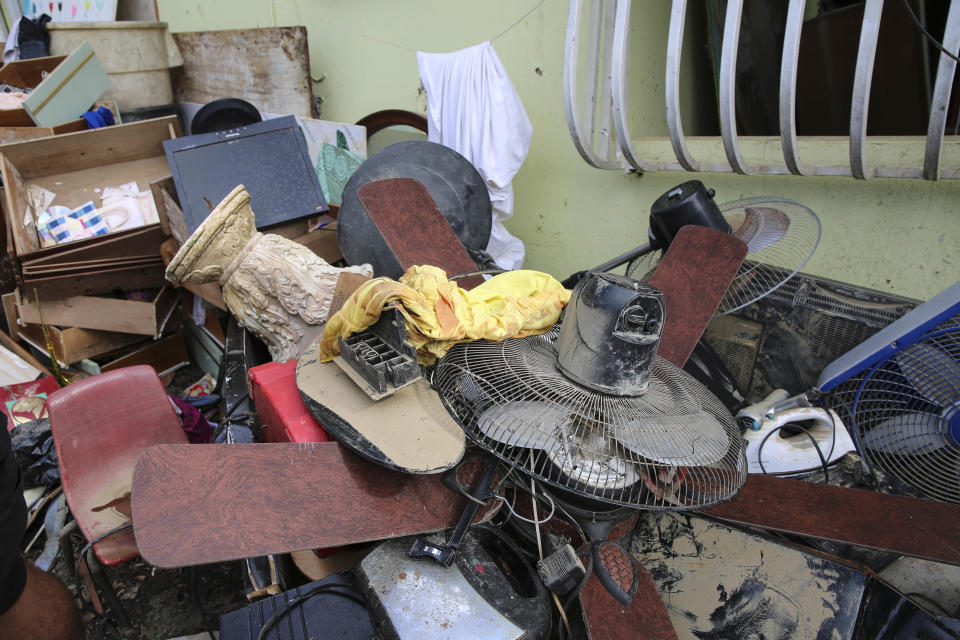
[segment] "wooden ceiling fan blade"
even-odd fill
[[[159,445],[148,448],[137,461],[132,486],[132,514],[138,547],[144,559],[159,567],[173,567],[208,563],[305,549],[324,548],[442,530],[456,525],[466,500],[444,486],[439,475],[411,475],[388,470],[352,454],[334,442],[317,443],[202,445]]]
[[[759,527],[793,534],[837,541],[960,566],[960,543],[955,535],[960,528],[960,509],[958,505],[764,475],[751,474],[738,497],[731,501],[702,511],[706,515],[735,523]]]
[[[723,232],[699,226],[689,225],[679,231],[648,282],[663,292],[666,309],[665,319],[657,354],[681,368],[685,364],[736,275],[747,253],[747,245],[741,240]]]

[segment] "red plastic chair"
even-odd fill
[[[46,402],[60,469],[62,487],[71,512],[84,536],[89,542],[130,521],[130,496],[133,473],[138,456],[149,446],[168,443],[186,443],[187,439],[165,390],[152,367],[144,365],[120,369],[84,379],[52,393]],[[132,527],[107,537],[92,546],[97,559],[105,566],[114,566],[135,558],[139,555]],[[126,616],[105,578],[100,585],[111,607],[124,624]]]

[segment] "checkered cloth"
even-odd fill
[[[50,236],[56,243],[60,243],[107,234],[111,230],[104,220],[96,213],[97,208],[92,201],[64,214],[64,207],[50,207],[38,221],[38,227],[41,237]]]

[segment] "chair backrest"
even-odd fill
[[[58,457],[63,489],[71,511],[88,541],[130,520],[130,494],[134,467],[138,457],[146,448],[155,444],[188,442],[161,382],[152,367],[142,365],[120,369],[81,380],[51,394],[47,402],[51,428]]]

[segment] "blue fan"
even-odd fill
[[[850,427],[859,451],[876,468],[886,471],[928,498],[960,504],[960,282],[957,282],[828,365],[819,376],[818,391],[830,394],[831,402]]]
[[[851,429],[859,450],[874,466],[891,474],[930,499],[960,503],[960,319],[954,318],[923,335],[910,345],[903,346],[891,356],[875,364],[861,375],[848,381],[844,386],[853,392]]]

